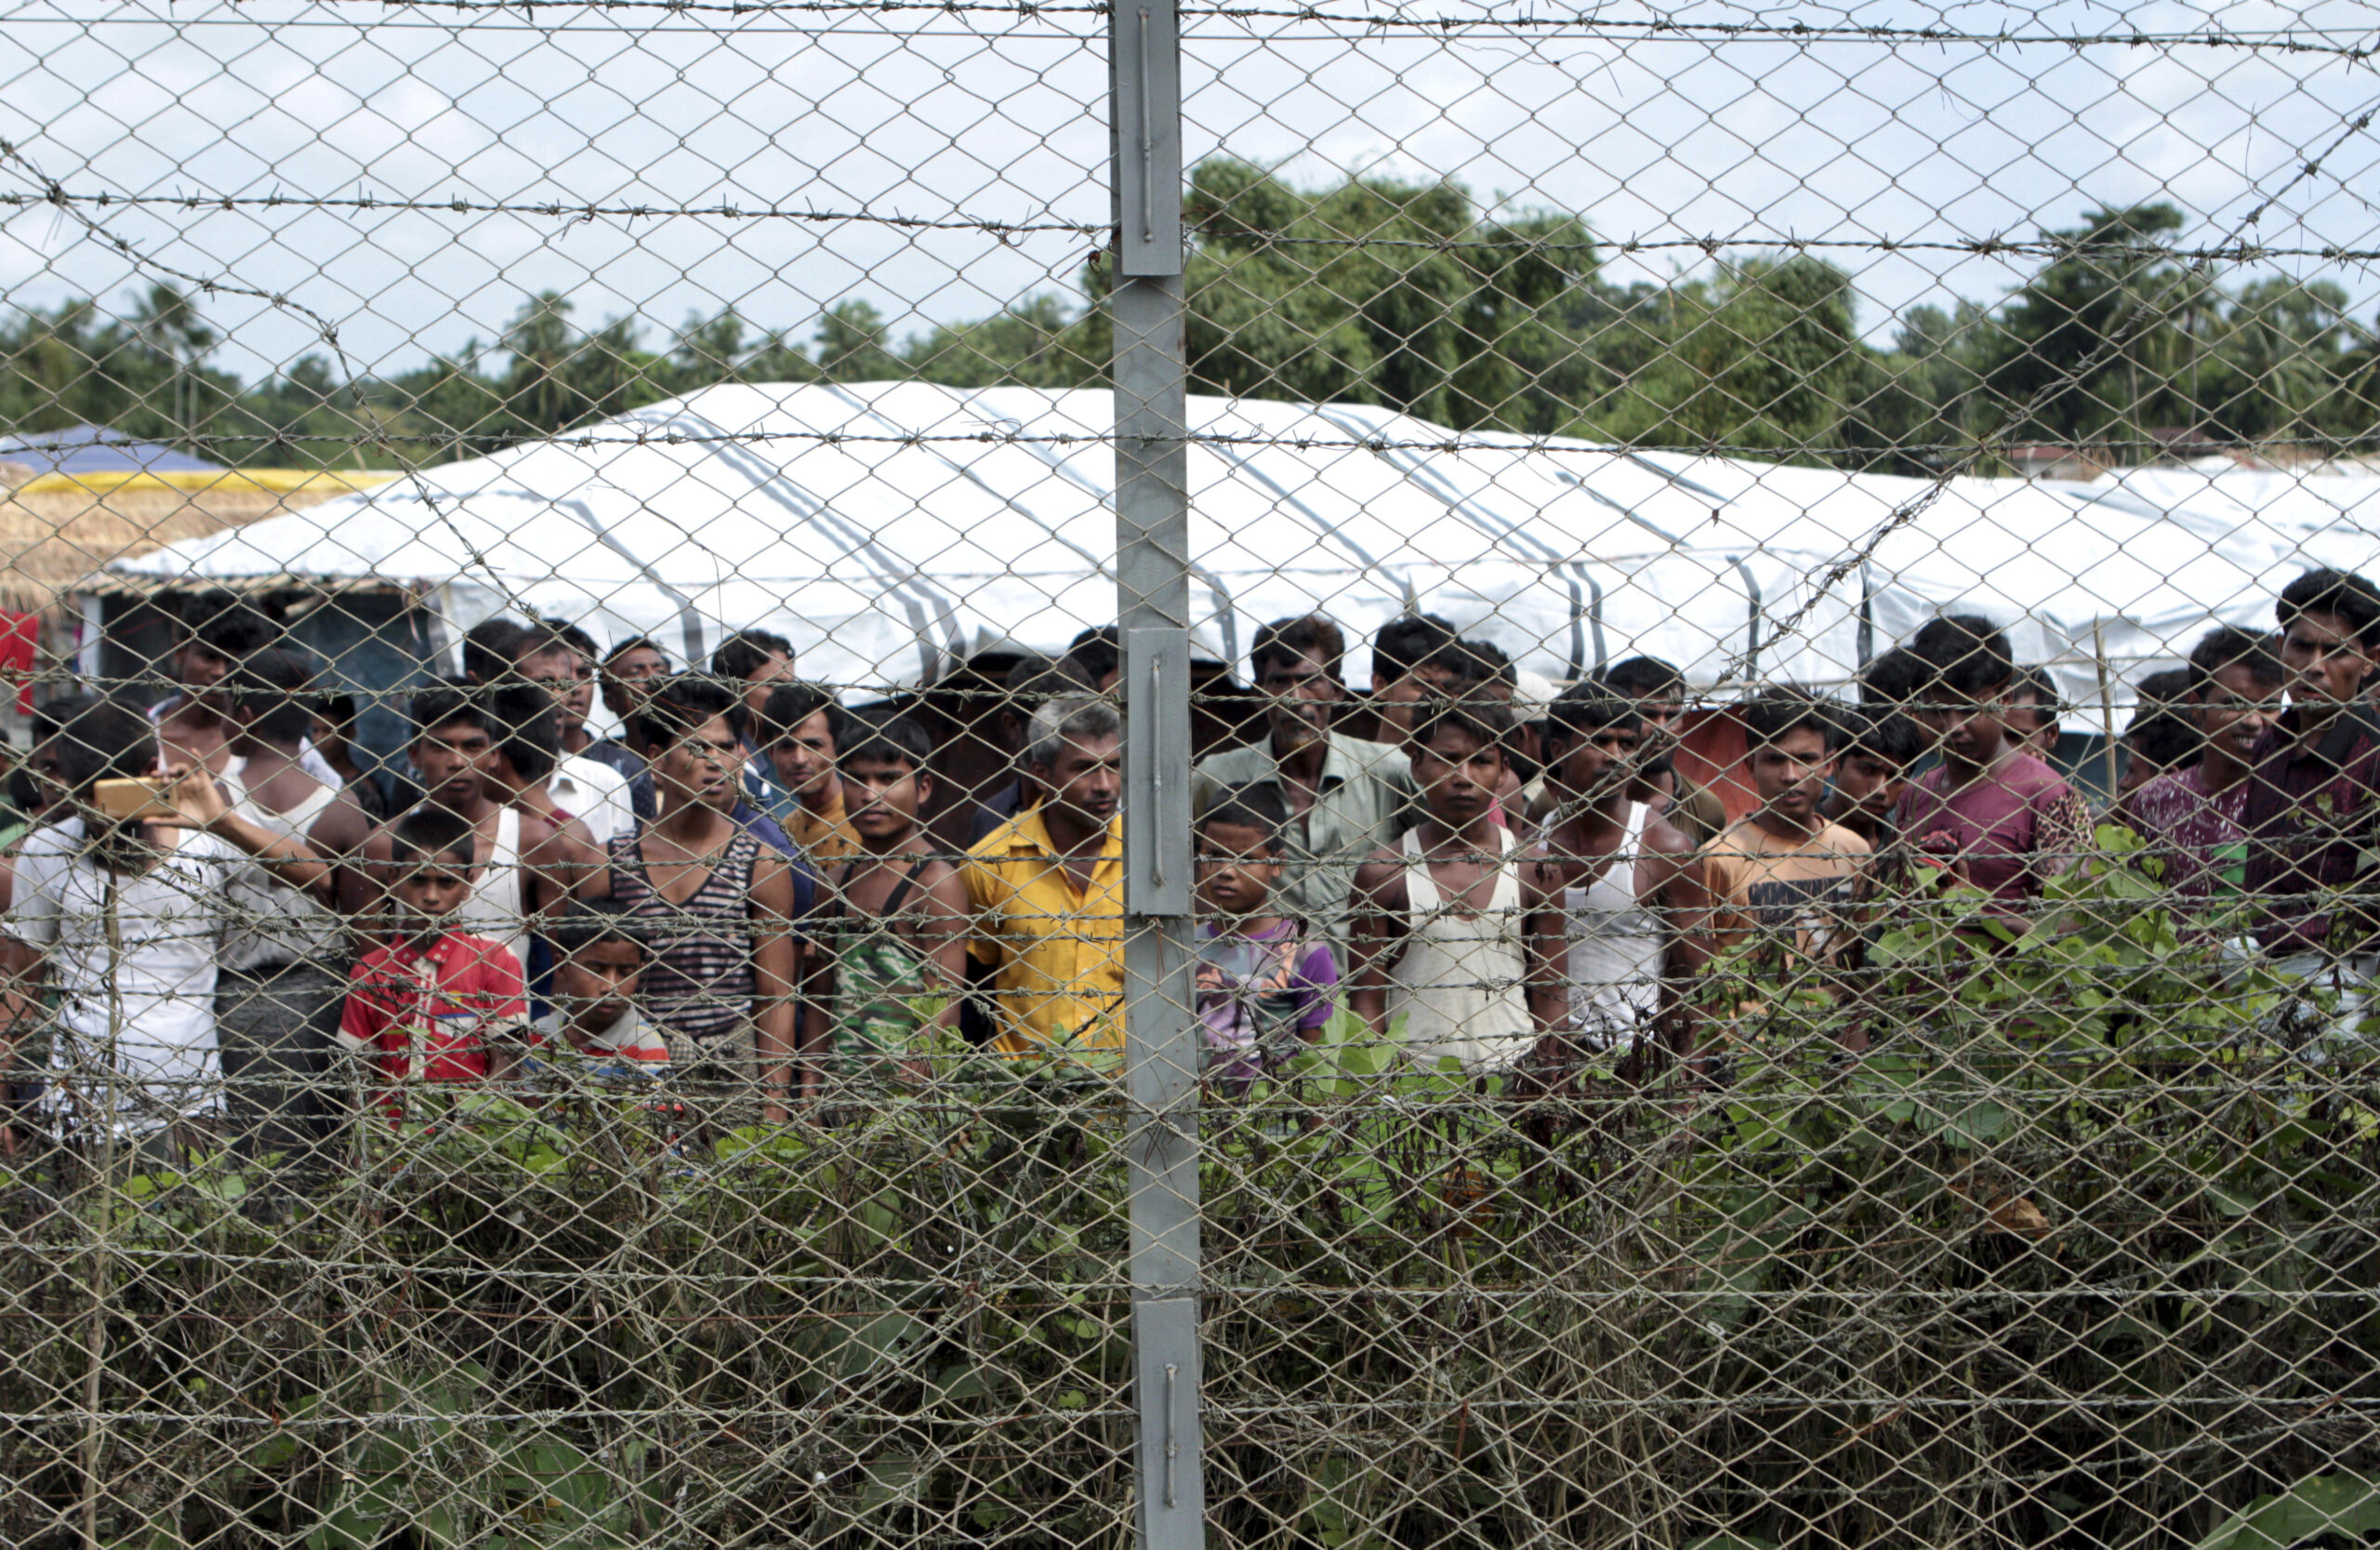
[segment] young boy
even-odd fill
[[[602,901],[574,900],[547,930],[555,953],[552,1009],[536,1024],[536,1065],[568,1080],[626,1085],[646,1081],[668,1071],[670,1058],[665,1040],[643,1019],[635,1000],[649,949],[638,924]]]
[[[470,818],[451,810],[426,806],[400,817],[387,831],[393,940],[363,957],[354,968],[339,1032],[341,1045],[371,1060],[386,1081],[406,1084],[482,1082],[507,1075],[526,1035],[525,991],[518,961],[506,945],[456,929],[455,917],[469,894],[478,845]],[[403,1101],[391,1093],[382,1105],[393,1116],[403,1113]]]
[[[1913,720],[1895,709],[1844,708],[1840,714],[1851,729],[1835,765],[1832,787],[1821,810],[1826,820],[1849,830],[1867,842],[1872,852],[1881,853],[1897,839],[1894,816],[1913,768],[1926,750],[1926,734]]]
[[[1357,871],[1355,886],[1354,1010],[1383,1039],[1395,1035],[1410,1057],[1428,1066],[1451,1057],[1474,1073],[1509,1069],[1535,1040],[1526,997],[1526,945],[1544,902],[1540,888],[1524,876],[1513,831],[1493,822],[1493,794],[1502,778],[1509,712],[1494,701],[1456,700],[1423,706],[1408,747],[1425,815],[1395,850],[1380,851]]]
[[[1283,875],[1289,815],[1277,786],[1253,785],[1226,788],[1202,812],[1197,826],[1197,894],[1201,919],[1196,972],[1197,1005],[1202,1026],[1203,1072],[1223,1093],[1238,1096],[1267,1070],[1318,1039],[1329,1017],[1340,975],[1329,943],[1312,934],[1304,921],[1278,914],[1274,895]]]
[[[851,719],[838,773],[858,849],[826,880],[831,885],[816,933],[821,962],[811,993],[830,1013],[803,1032],[803,1081],[811,1089],[893,1074],[922,1080],[928,1032],[956,1027],[970,924],[968,897],[955,868],[935,856],[920,825],[920,809],[932,801],[931,742],[918,722],[896,715],[875,724]]]
[[[1871,852],[1866,840],[1823,817],[1821,801],[1842,735],[1833,708],[1802,688],[1781,687],[1762,691],[1740,710],[1750,749],[1749,765],[1759,806],[1712,843],[1702,861],[1712,905],[1712,935],[1717,950],[1730,949],[1757,934],[1812,962],[1831,962],[1848,938],[1847,921],[1859,867]]]

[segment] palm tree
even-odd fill
[[[185,292],[167,283],[152,284],[146,297],[136,303],[129,323],[139,346],[164,365],[167,373],[169,404],[168,417],[176,439],[186,439],[191,435],[198,405],[196,369],[203,353],[216,342],[215,333],[201,321],[195,305]]]

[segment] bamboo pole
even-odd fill
[[[2119,780],[2118,749],[2114,721],[2109,660],[2105,644],[2103,623],[2095,619],[2093,626],[2094,656],[2099,696],[2099,707],[2105,738],[2104,749],[2106,788],[2110,808],[2115,805]]]

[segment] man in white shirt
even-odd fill
[[[120,822],[92,807],[97,781],[144,775],[157,767],[155,730],[138,710],[93,701],[60,736],[65,779],[84,834],[83,841],[32,847],[20,858],[0,951],[12,990],[0,1028],[0,1048],[11,1052],[24,1031],[18,1020],[38,1014],[44,981],[56,988],[49,1082],[42,1106],[54,1132],[86,1140],[108,1121],[138,1148],[137,1169],[172,1166],[199,1136],[192,1125],[221,1111],[223,1083],[214,1006],[219,960],[241,917],[230,885],[255,859],[293,888],[324,887],[328,871],[301,841],[280,835],[232,811],[212,779],[179,763],[165,770],[175,818]]]
[[[583,633],[551,620],[484,622],[474,629],[474,641],[493,655],[509,655],[512,674],[546,688],[556,705],[561,746],[556,762],[544,784],[556,808],[581,821],[599,848],[634,826],[634,815],[626,775],[583,752],[590,741],[584,727],[594,692],[593,661],[570,637],[584,641]],[[489,682],[496,676],[490,662],[475,661],[477,678]]]

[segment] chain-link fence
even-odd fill
[[[0,1539],[29,1546],[1435,1545],[2079,1545],[2276,1550],[2380,1534],[2373,867],[2380,866],[2379,388],[2369,7],[981,4],[967,0],[28,2],[0,33],[0,662],[11,676],[0,1192]]]

